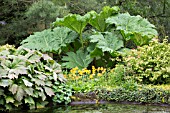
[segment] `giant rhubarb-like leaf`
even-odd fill
[[[132,39],[137,45],[142,45],[148,43],[149,40],[153,38],[153,37],[158,35],[157,31],[155,30],[155,26],[152,24],[146,19],[145,19],[138,15],[139,16],[131,16],[127,13],[123,13],[125,14],[119,14],[111,17],[106,20],[107,23],[111,24],[115,24],[116,26],[116,30],[120,30],[121,31],[123,36],[125,39],[126,40]]]
[[[115,6],[110,8],[109,6],[105,6],[102,11],[98,14],[94,11],[91,11],[90,14],[92,14],[92,18],[89,22],[92,26],[96,28],[98,31],[103,32],[105,31],[109,24],[105,22],[106,19],[111,16],[116,15],[114,14],[118,13],[119,9],[119,7]]]
[[[97,43],[96,47],[101,49],[103,52],[107,51],[111,53],[121,48],[122,46],[123,48],[123,41],[117,37],[118,36],[110,32],[106,32],[102,34],[100,33],[99,33],[95,35],[90,36],[90,40],[91,38],[90,42]]]
[[[92,61],[94,59],[90,58],[90,56],[86,50],[84,53],[84,51],[80,49],[80,51],[79,49],[76,53],[72,52],[65,53],[69,56],[65,56],[61,59],[64,61],[66,61],[66,62],[62,64],[64,66],[68,68],[72,68],[76,67],[76,66],[80,69],[88,67],[88,66]]]
[[[88,23],[91,17],[91,16],[88,12],[87,14],[83,16],[76,14],[71,14],[67,16],[66,16],[63,18],[57,18],[55,22],[53,24],[54,26],[58,26],[59,25],[67,27],[75,31],[79,34],[81,34]]]
[[[22,46],[28,48],[35,50],[40,50],[44,52],[56,52],[62,47],[66,46],[66,44],[68,44],[74,41],[74,40],[77,36],[77,34],[70,29],[65,27],[59,27],[55,28],[53,30],[49,29],[48,29],[41,32],[37,32],[33,35],[31,35],[26,39],[21,42]]]

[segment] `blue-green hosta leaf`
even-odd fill
[[[122,46],[123,48],[123,41],[117,37],[118,36],[110,32],[106,32],[103,34],[99,33],[95,35],[90,36],[90,40],[91,38],[90,42],[97,43],[97,47],[101,49],[103,52],[107,51],[111,53],[121,48]]]
[[[65,56],[61,59],[64,61],[67,61],[61,65],[65,66],[67,68],[73,68],[77,66],[80,70],[81,69],[88,67],[88,66],[93,60],[94,59],[90,58],[90,56],[86,50],[84,53],[84,51],[80,49],[80,51],[79,49],[76,53],[72,52],[65,53],[69,56]]]
[[[52,89],[49,87],[44,87],[44,89],[47,95],[51,97],[52,95],[53,97],[54,93],[53,89]]]
[[[112,16],[117,13],[118,13],[119,9],[119,7],[115,6],[110,8],[109,6],[105,6],[102,11],[98,14],[94,11],[91,11],[90,14],[92,14],[92,18],[89,22],[92,26],[96,28],[98,31],[103,32],[105,31],[109,24],[104,21],[109,17]]]
[[[1,79],[0,82],[0,86],[5,87],[9,86],[14,82],[12,80],[8,79]]]
[[[9,96],[7,96],[6,98],[5,96],[6,103],[14,103],[14,101],[15,101],[13,97]]]
[[[87,13],[87,14],[83,16],[76,14],[72,14],[68,15],[63,18],[57,18],[55,22],[52,24],[55,26],[59,26],[59,25],[67,27],[75,31],[79,34],[83,32],[84,29],[88,23],[91,17],[91,14]]]
[[[142,45],[146,43],[154,37],[158,35],[157,31],[155,30],[155,26],[152,24],[146,19],[145,19],[138,15],[139,16],[131,16],[127,13],[123,13],[125,14],[119,14],[115,16],[113,16],[107,19],[106,22],[110,24],[114,24],[116,25],[116,29],[122,31],[123,34],[125,39],[127,40],[131,39],[136,41],[134,42],[138,45]],[[140,42],[141,39],[142,42]],[[138,40],[139,38],[140,40]],[[144,40],[146,41],[143,41]]]
[[[20,86],[18,86],[17,93],[14,95],[16,96],[14,96],[17,101],[21,102],[21,101],[23,98],[25,94],[24,89]]]
[[[35,105],[35,103],[32,97],[28,96],[30,97],[26,97],[24,100],[26,104],[27,103],[30,104]]]
[[[48,29],[41,32],[37,32],[33,35],[31,35],[26,39],[21,42],[22,46],[30,49],[36,50],[40,50],[44,52],[56,52],[63,47],[67,45],[65,44],[68,44],[74,41],[75,38],[77,38],[77,34],[70,29],[65,27],[58,27],[56,28],[52,29],[54,30]]]
[[[13,84],[9,87],[9,91],[13,92],[11,93],[14,94],[17,92],[18,86],[17,84]]]

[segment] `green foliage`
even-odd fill
[[[163,43],[159,43],[158,41],[153,41],[148,45],[146,45],[142,47],[138,47],[137,50],[132,50],[132,51],[125,59],[125,60],[127,67],[127,75],[133,78],[139,82],[145,84],[163,84],[170,83],[170,62],[170,44],[166,42],[168,41],[165,39]]]
[[[57,18],[55,22],[53,24],[54,26],[58,26],[59,25],[67,27],[75,31],[79,34],[80,38],[80,40],[83,48],[83,42],[82,33],[89,21],[91,17],[91,16],[88,12],[87,14],[83,16],[76,14],[70,14],[66,16],[63,18]]]
[[[119,7],[115,6],[116,7],[111,7],[111,8],[109,6],[103,7],[103,9],[99,14],[94,11],[92,11],[89,13],[93,15],[93,17],[89,22],[89,24],[96,28],[98,31],[102,32],[106,31],[106,30],[109,25],[109,24],[105,22],[106,19],[111,16],[116,15],[114,14],[118,13],[119,9]]]
[[[0,73],[1,71],[0,78],[0,98],[1,110],[10,110],[14,108],[22,108],[23,106],[27,106],[30,108],[38,108],[43,107],[48,104],[47,98],[48,99],[53,97],[52,96],[56,95],[52,88],[55,84],[53,83],[56,81],[64,82],[65,80],[62,74],[62,71],[59,64],[57,63],[50,57],[46,54],[43,54],[37,51],[24,48],[21,47],[17,49],[10,49],[2,50],[0,53]]]
[[[67,68],[71,68],[78,67],[80,69],[82,69],[88,67],[90,63],[91,63],[93,59],[91,58],[90,57],[90,56],[86,50],[85,52],[81,49],[77,51],[75,52],[77,53],[71,52],[65,53],[69,56],[64,56],[62,59],[62,61],[67,61],[64,63],[62,63],[63,66]]]
[[[68,44],[74,41],[77,36],[77,34],[71,30],[67,28],[63,27],[56,27],[56,28],[52,30],[50,29],[45,30],[40,32],[37,32],[33,35],[31,35],[26,39],[21,42],[22,46],[28,48],[36,50],[41,50],[43,52],[59,52],[59,49],[61,53],[61,48],[67,46],[67,44]]]
[[[144,88],[133,90],[129,90],[122,88],[118,88],[111,90],[113,91],[101,90],[101,91],[99,90],[98,98],[107,100],[111,101],[122,102],[127,101],[132,102],[149,103],[168,103],[168,104],[170,103],[169,98],[170,98],[169,96],[170,92],[162,89],[156,88],[152,88],[142,87]]]
[[[155,30],[155,26],[148,21],[149,20],[144,19],[140,16],[131,16],[127,13],[123,13],[125,14],[119,14],[115,16],[111,17],[106,20],[107,23],[114,24],[116,25],[116,30],[120,30],[125,40],[130,40],[130,39],[134,41],[136,45],[140,45],[140,46],[145,44],[149,44],[147,43],[154,37],[158,35],[157,31]]]
[[[96,47],[101,49],[103,51],[101,52],[105,52],[107,51],[111,53],[119,49],[124,46],[123,41],[120,39],[119,38],[117,35],[110,32],[107,32],[101,33],[100,32],[95,35],[91,35],[89,38],[91,39],[90,42],[95,43],[96,43]]]
[[[62,83],[58,81],[56,81],[55,84],[55,86],[53,86],[54,92],[55,94],[53,98],[53,102],[58,103],[62,103],[67,104],[71,102],[71,98],[69,97],[71,97],[73,92],[72,91],[72,87],[70,85],[63,83]]]

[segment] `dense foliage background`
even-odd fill
[[[61,0],[24,0],[20,1],[16,0],[1,0],[0,3],[0,44],[2,45],[7,43],[12,44],[19,46],[19,43],[24,39],[31,34],[36,31],[41,31],[46,28],[50,28],[49,23],[53,22],[56,18],[57,17],[62,17],[68,14],[69,13],[75,13],[80,14],[82,15],[91,10],[95,10],[97,12],[101,11],[102,7],[107,5],[112,6],[116,5],[120,7],[122,12],[127,12],[127,11],[132,15],[140,15],[149,19],[150,22],[154,24],[157,28],[159,32],[159,35],[163,37],[168,36],[170,36],[170,31],[169,33],[170,26],[168,22],[169,20],[170,22],[170,1],[168,0],[153,0],[155,1],[149,0]]]

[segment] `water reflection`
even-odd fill
[[[19,111],[14,112],[14,111],[9,113],[170,113],[170,107],[157,106],[143,105],[137,105],[121,104],[99,104],[97,105],[79,105],[65,106],[61,106],[49,108],[40,109],[36,110],[23,111],[17,112]]]

